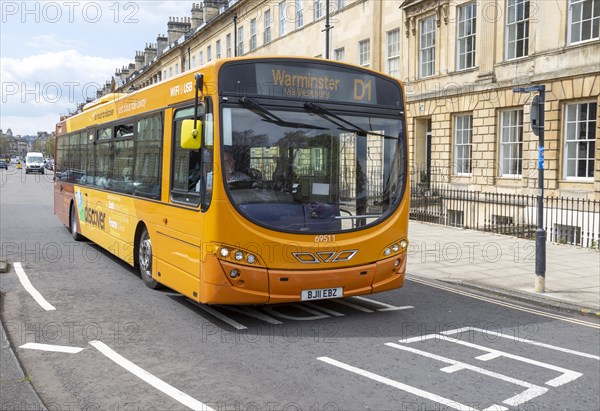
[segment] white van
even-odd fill
[[[36,152],[28,152],[26,156],[26,174],[34,172],[44,174],[44,157],[42,153]]]

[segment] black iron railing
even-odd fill
[[[430,181],[431,175],[417,172],[411,183],[411,197],[410,218],[414,220],[510,235],[522,238],[534,239],[537,222],[537,197],[533,195],[493,193],[485,193],[451,188],[447,183],[438,183]],[[600,242],[600,201],[586,199],[547,197],[544,200],[544,223],[548,241],[598,249]]]

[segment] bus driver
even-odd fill
[[[231,153],[225,150],[224,157],[224,165],[227,183],[241,181],[249,181],[252,179],[247,175],[242,172],[235,171],[235,161]]]

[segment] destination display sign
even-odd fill
[[[226,95],[233,94],[237,96],[255,96],[278,99],[290,99],[340,102],[376,105],[387,105],[400,106],[402,102],[400,88],[398,84],[388,79],[342,66],[313,62],[296,62],[292,64],[275,60],[274,62],[242,62],[224,66],[220,75],[220,93]]]

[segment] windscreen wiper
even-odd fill
[[[309,112],[311,112],[329,121],[337,126],[340,130],[355,133],[362,136],[366,136],[368,134],[381,136],[385,138],[392,139],[398,139],[398,137],[389,136],[382,133],[371,131],[367,131],[353,123],[314,103],[310,102],[304,104],[305,109]],[[340,122],[347,124],[350,128],[346,127],[339,123]],[[332,120],[332,118],[338,120],[338,121]]]
[[[263,118],[263,121],[275,124],[282,127],[293,128],[297,129],[300,128],[322,130],[327,130],[327,128],[317,126],[303,123],[289,122],[282,119],[271,112],[253,100],[247,97],[243,97],[238,100],[243,106]]]

